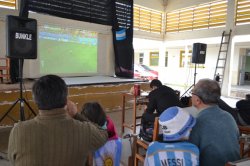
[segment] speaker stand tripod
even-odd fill
[[[19,97],[12,105],[3,116],[0,120],[0,123],[7,115],[8,117],[8,113],[12,111],[12,110],[17,103],[19,103],[20,109],[20,120],[23,121],[25,120],[24,105],[25,103],[27,106],[33,114],[35,117],[36,115],[36,114],[29,104],[28,103],[23,97],[23,86],[22,88],[23,80],[23,65],[24,59],[19,59],[19,81],[20,91],[20,95]]]
[[[197,65],[195,62],[195,66],[194,77],[194,83],[183,93],[181,97],[182,97],[192,89],[190,88],[193,88],[195,86],[196,82],[196,76],[197,74],[196,69],[196,65]]]

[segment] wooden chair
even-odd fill
[[[240,155],[241,159],[236,161],[226,163],[225,166],[229,166],[242,165],[250,165],[250,147],[249,140],[246,139],[250,139],[250,126],[238,126],[240,133],[240,135],[241,137],[239,142],[240,146]]]
[[[9,58],[2,58],[1,56],[0,61],[0,81],[3,82],[4,78],[8,81],[10,80],[10,62]]]
[[[145,154],[141,154],[140,151],[141,147],[146,153],[146,151],[148,147],[149,143],[145,141],[140,139],[136,139],[135,142],[135,146],[133,150],[134,150],[134,166],[137,166],[138,165],[138,161],[144,162],[145,158]],[[154,123],[153,137],[153,141],[157,141],[158,140],[159,130],[159,117],[156,117]]]
[[[238,126],[240,133],[241,138],[240,141],[240,157],[242,158],[246,157],[250,157],[250,126]]]
[[[236,165],[243,166],[249,166],[250,164],[250,158],[243,158],[245,159],[241,159],[236,161],[226,163],[225,166],[238,166]]]

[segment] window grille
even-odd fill
[[[150,66],[158,66],[159,62],[159,52],[150,52]]]
[[[134,30],[145,31],[147,32],[160,33],[162,32],[162,12],[150,9],[136,5],[134,5]]]
[[[112,1],[108,0],[83,0],[85,1],[79,0],[49,0],[51,1],[45,0],[29,0],[29,11],[33,11],[34,12],[47,14],[59,17],[88,22],[106,25],[112,25],[112,19],[113,21],[112,12],[113,14],[112,7]]]
[[[188,31],[200,29],[206,29],[220,27],[225,26],[226,22],[227,4],[227,0],[223,0],[221,1],[215,1],[208,3],[199,5],[170,12],[166,14],[166,28],[165,32],[173,32]]]
[[[144,54],[145,53],[140,53],[139,56],[139,64],[143,64]]]
[[[165,67],[168,67],[168,51],[166,51],[165,54]]]
[[[237,0],[236,5],[235,23],[237,25],[246,24],[250,24],[250,1],[248,0]]]
[[[16,3],[17,0],[0,0],[0,7],[7,8],[16,9],[16,5],[17,1]]]

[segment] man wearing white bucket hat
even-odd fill
[[[227,112],[219,108],[218,103],[221,94],[219,85],[216,81],[209,79],[201,79],[195,86],[192,92],[192,103],[198,110],[197,120],[196,124],[192,130],[190,137],[190,142],[198,146],[200,150],[200,166],[224,166],[227,162],[231,161],[240,160],[239,149],[239,133],[237,125],[235,121],[231,115]]]
[[[171,107],[167,109],[160,115],[159,120],[160,127],[162,130],[163,142],[152,142],[149,146],[146,154],[146,158],[143,166],[167,165],[194,166],[199,166],[199,150],[197,146],[188,142],[187,141],[189,137],[190,132],[192,128],[196,123],[196,119],[186,111],[182,108],[174,106],[176,107]]]

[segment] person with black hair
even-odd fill
[[[89,103],[85,103],[82,108],[81,114],[87,117],[90,121],[95,123],[99,125],[100,126],[107,127],[108,136],[109,140],[116,139],[118,138],[118,133],[117,135],[116,129],[113,122],[109,116],[107,116],[101,105],[97,102],[87,102]]]
[[[122,150],[122,145],[121,140],[118,136],[116,129],[110,117],[106,116],[106,113],[98,102],[88,102],[83,105],[82,109],[81,114],[85,116],[91,121],[95,123],[104,128],[106,127],[108,132],[108,140],[105,145],[101,147],[101,148],[94,152],[93,157],[93,165],[112,165],[116,166],[120,165],[121,154]]]
[[[245,97],[245,99],[239,100],[236,104],[236,106],[238,114],[239,120],[241,123],[241,125],[250,125],[250,94],[247,94]]]
[[[245,126],[250,125],[250,99],[248,95],[246,95],[246,99],[243,99],[236,102],[236,108],[234,108],[230,106],[224,101],[221,99],[219,99],[218,106],[223,110],[231,114],[234,118],[237,124],[241,126]]]
[[[152,91],[149,93],[148,98],[149,101],[146,108],[144,113],[143,113],[141,122],[142,126],[141,133],[145,132],[148,125],[149,126],[153,126],[153,125],[155,118],[156,117],[160,116],[163,111],[170,107],[174,106],[183,107],[179,99],[179,97],[173,89],[167,86],[163,85],[162,84],[160,80],[156,79],[153,79],[150,84],[150,88],[152,88]]]
[[[220,74],[218,72],[217,75],[215,77],[215,81],[220,82]]]
[[[67,165],[82,166],[86,161],[88,154],[96,150],[105,144],[108,138],[107,130],[106,130],[95,124],[88,121],[86,117],[77,113],[77,108],[75,104],[67,99],[68,91],[66,84],[63,79],[55,75],[47,75],[38,79],[34,84],[32,90],[34,100],[38,107],[39,111],[38,115],[32,119],[18,122],[12,129],[9,137],[8,152],[8,157],[12,165],[18,166],[29,165],[45,165],[43,166]],[[80,119],[84,122],[81,122],[77,119]]]

